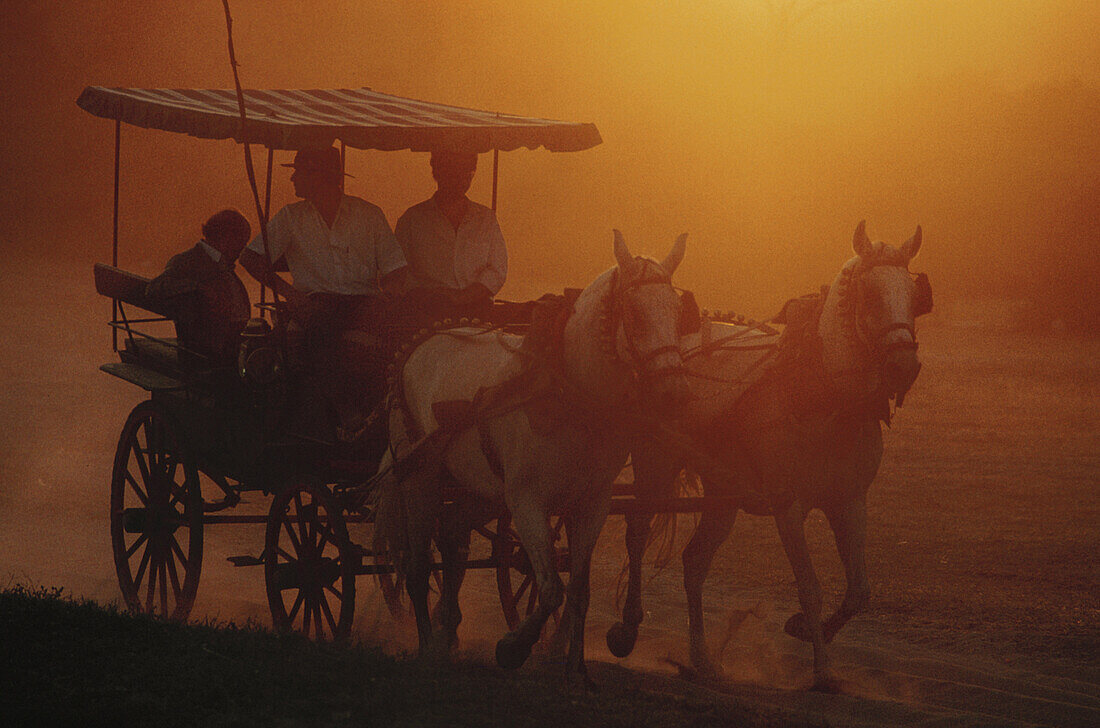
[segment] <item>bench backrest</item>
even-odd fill
[[[102,263],[96,263],[94,267],[95,284],[97,292],[104,296],[124,302],[161,316],[168,316],[168,313],[160,303],[146,295],[146,288],[151,279]]]

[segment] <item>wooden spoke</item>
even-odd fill
[[[173,590],[173,594],[177,602],[182,590],[180,584],[174,559],[169,555],[166,561],[168,573],[171,579],[171,583]]]
[[[131,558],[136,551],[147,541],[147,534],[142,533],[126,551],[126,557],[127,559]]]
[[[143,556],[136,575],[133,580],[134,587],[140,587],[142,580],[142,578],[150,562],[153,549],[151,546],[144,551]]]
[[[288,618],[292,622],[302,606],[305,599],[305,592],[299,591],[297,596],[289,613]]]
[[[294,530],[291,523],[288,521],[283,521],[282,526],[284,527],[294,549],[299,552],[302,550],[301,542]],[[283,552],[288,560],[293,560],[293,557],[289,553]]]
[[[146,494],[142,489],[128,469],[124,470],[124,477],[131,486],[131,490],[136,494],[143,505],[148,506],[148,498]]]
[[[327,620],[330,630],[334,635],[337,631],[337,624],[327,600],[322,594],[319,602]]]

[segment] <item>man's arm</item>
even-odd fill
[[[241,253],[238,260],[248,273],[260,283],[272,289],[275,293],[286,301],[293,315],[300,318],[308,316],[309,303],[308,296],[294,287],[277,273],[264,256],[246,247]]]
[[[508,262],[506,246],[498,223],[494,215],[491,219],[487,229],[488,243],[488,254],[486,266],[479,272],[476,282],[470,286],[471,288],[479,285],[488,291],[490,297],[495,296],[503,286],[507,276]]]

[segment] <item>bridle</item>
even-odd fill
[[[913,318],[931,311],[931,289],[927,275],[923,273],[915,274],[909,272],[906,266],[899,263],[885,261],[876,263],[861,262],[848,271],[844,286],[840,291],[840,310],[850,316],[856,337],[873,359],[883,361],[894,351],[916,351],[919,347],[915,326],[909,322],[894,322],[869,332],[865,323],[867,317],[865,288],[862,275],[873,267],[890,266],[903,268],[913,278],[916,285],[916,293],[914,297]],[[907,331],[910,339],[894,341],[881,345],[891,332],[899,330]]]
[[[632,318],[625,313],[626,302],[636,290],[647,286],[656,285],[671,286],[671,278],[654,263],[645,258],[634,258],[637,262],[644,266],[640,274],[625,285],[621,285],[620,270],[616,269],[612,286],[610,340],[612,351],[616,350],[617,333],[621,324],[623,330],[626,350],[632,370],[639,379],[652,381],[666,376],[684,374],[684,365],[680,353],[678,342],[657,347],[647,352],[641,352],[636,343],[636,332]],[[677,353],[679,363],[650,369],[649,364],[658,357],[667,353]]]

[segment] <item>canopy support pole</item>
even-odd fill
[[[265,189],[265,197],[262,212],[262,218],[261,225],[266,228],[266,224],[269,220],[273,167],[273,158],[274,148],[268,147]],[[260,304],[266,304],[266,298],[267,286],[261,282],[260,293]],[[266,308],[261,307],[260,311],[261,317],[266,318]]]
[[[118,267],[119,216],[120,165],[121,120],[116,120],[115,139],[113,198],[113,224],[112,247],[112,266]],[[116,322],[119,312],[118,299],[112,298],[112,323]],[[117,328],[112,325],[112,350],[118,352],[118,343]]]
[[[492,185],[491,208],[495,213],[497,209],[498,168],[499,160],[499,149],[493,149],[493,172]]]

